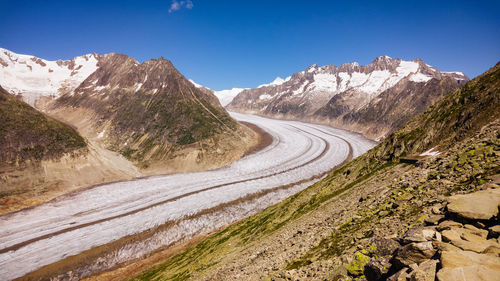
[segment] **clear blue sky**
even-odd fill
[[[30,54],[51,60],[66,59],[91,52],[104,53],[111,52],[124,53],[141,61],[162,56],[171,60],[183,74],[201,84],[217,90],[235,87],[253,87],[271,81],[277,76],[285,77],[315,63],[320,65],[333,64],[337,65],[357,60],[360,64],[367,64],[380,55],[411,60],[419,57],[443,71],[462,71],[472,78],[483,72],[500,60],[500,0],[484,1],[365,1],[269,1],[178,0],[178,10],[172,9],[172,0],[156,1],[44,1],[0,0],[0,46],[16,52]]]

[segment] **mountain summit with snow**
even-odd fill
[[[193,84],[193,85],[202,90],[209,91],[210,91],[217,97],[219,101],[222,106],[225,106],[231,102],[236,95],[237,95],[242,91],[247,89],[249,88],[233,88],[228,90],[224,90],[216,91],[201,85],[197,83],[191,79],[188,80]]]
[[[6,49],[0,48],[0,83],[10,94],[20,95],[24,101],[33,106],[38,99],[43,96],[57,97],[65,93],[73,91],[79,85],[91,74],[98,68],[98,65],[103,56],[95,53],[76,57],[70,60],[64,60],[50,61],[29,55],[17,54]]]
[[[262,85],[255,89],[244,90],[233,99],[228,108],[236,111],[257,114],[279,118],[298,119],[323,123],[360,132],[372,138],[379,139],[397,127],[395,123],[401,125],[415,114],[419,113],[426,107],[436,101],[447,92],[464,84],[470,79],[461,72],[442,72],[418,59],[411,61],[391,58],[387,56],[379,56],[372,63],[362,66],[355,62],[343,64],[339,66],[329,65],[320,67],[315,64],[285,79],[279,78],[269,84]]]

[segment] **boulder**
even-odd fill
[[[482,253],[490,247],[500,248],[500,244],[498,243],[496,239],[486,239],[487,232],[484,232],[484,230],[477,229],[463,228],[451,228],[442,232],[443,240],[449,242],[454,245],[464,250],[473,251],[478,253]]]
[[[367,280],[370,281],[375,281],[382,280],[382,276],[386,275],[391,267],[390,259],[392,258],[389,256],[384,256],[386,257],[382,257],[370,260],[365,266],[364,270],[364,274]]]
[[[466,219],[481,220],[488,220],[498,215],[498,208],[500,204],[500,189],[489,189],[475,192],[470,194],[462,195],[456,195],[452,196],[447,199],[448,203],[447,207],[448,211]]]
[[[427,260],[419,264],[418,268],[411,272],[410,277],[409,275],[411,281],[434,281],[435,279],[436,272],[436,268],[438,261],[436,260]]]
[[[387,281],[406,281],[409,274],[407,273],[408,269],[408,268],[404,268],[400,270],[399,271],[388,278],[387,277]]]
[[[489,230],[492,237],[497,237],[497,239],[500,235],[500,225],[497,225],[490,227]]]
[[[441,263],[443,268],[456,268],[469,266],[474,265],[481,265],[496,271],[498,271],[500,277],[500,257],[496,257],[488,255],[476,253],[471,251],[445,251],[441,253]]]
[[[424,227],[420,226],[418,227],[414,227],[407,231],[405,235],[403,236],[402,240],[403,244],[406,244],[414,242],[423,242],[435,240],[437,235],[436,236],[437,231],[434,228],[430,227]]]
[[[418,264],[426,260],[431,258],[436,252],[431,241],[426,241],[428,242],[412,243],[404,246],[398,250],[394,258],[395,264],[400,267],[404,266],[408,266],[414,263]]]
[[[359,251],[356,251],[354,255],[352,262],[345,266],[346,269],[350,276],[359,276],[363,274],[364,268],[366,264],[370,261],[370,257],[364,254]]]
[[[470,230],[471,233],[482,237],[485,238],[487,238],[488,234],[488,231],[484,229],[481,229],[469,224],[465,224],[464,227],[466,229]]]
[[[375,237],[370,240],[370,248],[373,248],[369,251],[371,252],[373,256],[379,256],[377,257],[386,256],[392,256],[395,251],[400,247],[399,243],[393,239]]]
[[[460,228],[464,226],[460,223],[454,221],[448,220],[447,220],[440,223],[439,224],[436,228],[439,231],[441,231],[449,229],[452,227]]]
[[[440,220],[444,219],[444,215],[432,215],[425,218],[424,221],[427,225],[436,225],[438,224]]]
[[[468,281],[499,281],[500,272],[492,269],[485,266],[479,265],[471,265],[469,266],[460,267],[454,268],[443,268],[437,273],[437,277],[439,281],[455,281],[459,280]]]
[[[449,243],[447,243],[440,241],[433,241],[433,243],[434,247],[438,249],[440,252],[447,251],[458,251],[463,250]]]
[[[495,256],[498,257],[500,257],[500,247],[496,246],[489,246],[489,247],[485,249],[482,253]]]

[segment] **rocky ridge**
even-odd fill
[[[351,130],[362,133],[368,137],[380,140],[405,123],[414,116],[422,112],[425,108],[441,99],[450,91],[466,83],[469,79],[461,72],[442,72],[418,59],[409,61],[382,56],[377,58],[368,65],[360,66],[357,62],[344,64],[340,66],[328,65],[321,67],[314,65],[285,79],[278,79],[268,85],[262,85],[255,89],[245,90],[238,94],[227,107],[232,110],[257,114],[279,118],[296,119],[328,124],[337,127]]]

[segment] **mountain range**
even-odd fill
[[[9,103],[25,104],[21,108],[39,119],[58,120],[60,125],[49,128],[57,136],[63,135],[68,127],[76,129],[75,133],[87,150],[71,158],[67,150],[44,151],[50,158],[24,153],[41,147],[50,149],[43,136],[39,138],[38,127],[28,127],[19,132],[2,136],[5,143],[13,143],[16,148],[2,147],[2,153],[8,153],[10,159],[18,159],[23,161],[10,161],[9,169],[4,169],[0,180],[4,201],[19,201],[24,202],[34,194],[41,194],[39,187],[51,194],[43,200],[77,187],[150,175],[213,169],[226,165],[238,159],[257,145],[260,137],[256,132],[231,118],[210,90],[196,87],[190,82],[165,58],[154,59],[140,63],[136,60],[123,54],[89,54],[68,60],[48,61],[33,56],[17,54],[0,48],[0,86],[17,99],[8,99]],[[19,112],[7,109],[4,114],[8,120],[17,120]],[[29,136],[29,142],[19,142],[21,132]],[[76,169],[62,173],[63,168],[72,166]],[[27,172],[28,167],[38,172]],[[97,176],[89,178],[91,171]],[[66,137],[61,137],[62,146]],[[18,199],[11,200],[10,194]]]
[[[406,61],[385,56],[379,56],[372,63],[362,66],[355,62],[343,64],[339,66],[330,65],[322,66],[313,65],[304,70],[284,79],[278,78],[271,83],[262,85],[257,88],[244,90],[239,93],[226,107],[230,110],[278,118],[293,119],[327,124],[336,127],[350,130],[361,133],[370,138],[380,140],[405,123],[412,117],[421,112],[428,106],[443,98],[446,93],[463,85],[470,79],[461,72],[442,72],[418,59],[411,61]]]

